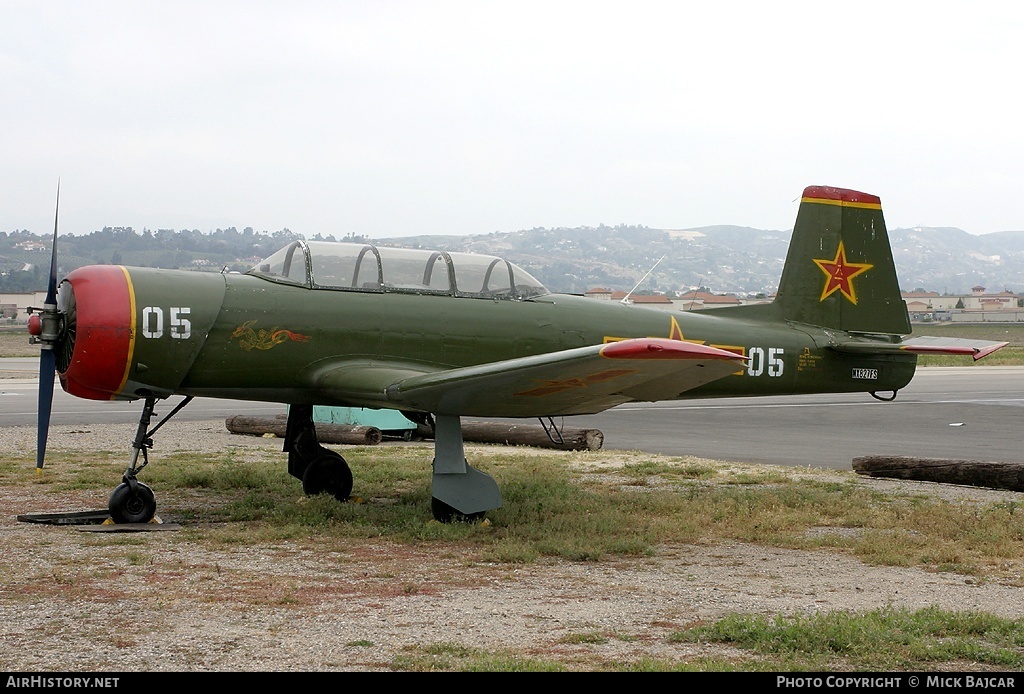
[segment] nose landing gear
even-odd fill
[[[109,497],[108,508],[112,520],[116,523],[148,523],[154,518],[156,510],[155,494],[150,487],[138,481],[137,475],[149,463],[147,450],[153,446],[153,434],[192,400],[192,396],[187,396],[179,403],[154,428],[148,429],[158,399],[154,396],[146,396],[143,408],[133,445],[132,459],[122,479],[122,483],[116,487]],[[140,453],[143,461],[142,465],[138,464]]]

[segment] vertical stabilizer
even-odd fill
[[[851,190],[824,186],[811,186],[804,190],[775,304],[784,319],[845,331],[904,335],[911,332],[908,313],[901,295],[880,201],[877,196]]]

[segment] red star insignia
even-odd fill
[[[861,263],[851,263],[847,261],[844,247],[841,240],[834,260],[820,259],[813,259],[814,263],[824,272],[827,278],[820,300],[822,301],[838,290],[855,305],[857,302],[855,290],[851,280],[855,277],[872,268],[873,264]]]

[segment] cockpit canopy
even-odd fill
[[[550,293],[541,283],[520,267],[498,257],[468,253],[385,247],[364,244],[315,241],[295,241],[256,265],[245,273],[275,281],[318,289],[336,289],[375,292],[399,292],[522,300]]]

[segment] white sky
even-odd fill
[[[85,234],[106,226],[211,230],[231,226],[271,232],[286,227],[303,235],[364,233],[377,238],[418,234],[473,234],[543,227],[632,224],[666,229],[731,223],[766,229],[791,229],[800,193],[806,185],[837,185],[880,195],[889,227],[954,226],[976,234],[1024,228],[1024,2],[807,2],[565,1],[218,0],[118,1],[0,0],[0,230],[51,233],[58,178],[61,233]]]

